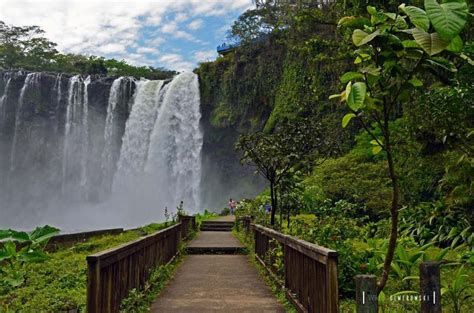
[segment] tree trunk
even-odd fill
[[[387,282],[391,267],[397,242],[398,232],[398,218],[399,194],[399,190],[398,179],[396,175],[392,152],[390,144],[387,137],[386,140],[386,149],[389,171],[390,178],[392,183],[392,191],[391,214],[391,229],[388,250],[384,262],[383,271],[381,279],[378,284],[377,289],[377,294],[379,294],[384,288]]]
[[[271,201],[271,220],[270,224],[273,226],[275,223],[276,204],[276,199],[274,182],[272,180],[270,183]]]
[[[289,206],[287,209],[288,213],[287,211],[287,227],[289,231],[290,229],[290,222],[291,214]]]

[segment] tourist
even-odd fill
[[[232,204],[231,213],[233,216],[235,213],[235,211],[237,206],[237,202],[234,200],[232,200]]]
[[[231,198],[230,198],[228,203],[229,211],[230,209],[230,214],[233,215],[233,206],[234,200]]]

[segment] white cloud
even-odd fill
[[[123,45],[116,43],[108,43],[108,44],[98,47],[98,51],[102,53],[103,54],[116,54],[125,53],[126,51],[125,45],[124,47]]]
[[[188,29],[192,30],[196,30],[200,29],[203,25],[204,24],[202,19],[198,19],[194,20],[187,25]]]
[[[145,47],[140,47],[136,49],[136,53],[141,54],[158,54],[159,52],[159,50],[155,48]]]
[[[135,62],[148,61],[143,57],[143,53],[138,53],[142,57],[128,55],[141,47],[157,48],[166,42],[165,35],[198,44],[206,44],[201,39],[185,31],[180,27],[187,27],[191,30],[198,29],[200,19],[211,16],[224,16],[230,12],[243,11],[253,5],[251,0],[148,0],[132,1],[94,0],[0,0],[0,20],[12,25],[38,25],[45,31],[47,37],[58,44],[58,49],[63,52],[87,54],[104,55],[117,58],[121,56],[126,56]],[[150,40],[143,35],[151,26],[164,33],[155,32]],[[172,63],[181,66],[187,66],[191,62],[183,59]],[[167,16],[174,16],[174,20],[169,21]]]
[[[175,69],[179,71],[191,71],[194,65],[193,63],[185,60],[184,59],[181,55],[172,53],[174,54],[166,54],[161,57],[160,57],[159,61],[163,63],[166,67]]]
[[[178,22],[179,18],[178,18],[173,21],[169,22],[162,26],[161,31],[164,33],[169,34],[175,37],[176,38],[182,39],[195,43],[202,44],[203,42],[192,35],[186,32],[179,29]]]
[[[198,51],[194,53],[194,57],[195,61],[200,62],[209,61],[216,58],[217,54],[218,53],[214,50],[206,50],[204,51]]]

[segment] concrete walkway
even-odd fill
[[[195,313],[208,312],[285,312],[283,306],[279,304],[256,270],[254,266],[250,264],[247,255],[225,254],[197,254],[187,256],[177,271],[173,279],[151,306],[151,312],[191,312]],[[215,231],[202,231],[187,247],[207,250],[207,253],[222,253],[228,249],[232,251],[243,248],[242,244],[229,232]],[[233,217],[225,217],[215,221],[229,222],[233,221]]]

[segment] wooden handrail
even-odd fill
[[[127,297],[130,290],[137,288],[143,288],[151,270],[160,265],[166,264],[172,261],[179,252],[179,245],[181,240],[188,237],[194,224],[194,217],[182,219],[179,223],[155,233],[111,249],[87,256],[88,270],[87,301],[87,311],[90,313],[114,313],[119,311],[122,300]]]
[[[287,298],[293,302],[298,310],[302,312],[315,312],[334,313],[338,312],[338,292],[337,269],[337,262],[338,252],[333,250],[307,242],[260,225],[252,224],[252,228],[255,233],[255,252],[257,260],[269,271],[274,275],[276,274],[273,265],[274,256],[269,253],[278,244],[282,245],[283,255],[284,276],[282,280],[286,291]],[[270,257],[270,261],[266,260]]]

